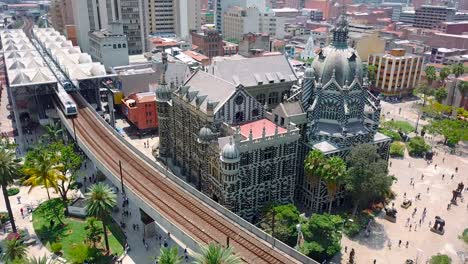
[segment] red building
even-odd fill
[[[454,21],[452,22],[442,22],[436,26],[435,25],[434,29],[439,30],[445,33],[450,34],[460,34],[460,35],[466,32],[468,32],[468,21]]]
[[[206,30],[202,32],[191,32],[192,41],[192,45],[196,45],[197,49],[196,51],[210,58],[210,59],[216,56],[224,56],[223,40],[221,34],[215,30]]]
[[[122,109],[123,113],[127,116],[127,120],[137,127],[139,130],[143,130],[154,129],[158,127],[158,121],[156,109],[156,97],[154,92],[147,92],[143,93],[137,93],[131,94],[126,98],[122,99]]]

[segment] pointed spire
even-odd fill
[[[332,41],[333,46],[338,47],[347,47],[348,31],[348,22],[346,16],[346,10],[345,5],[342,5],[341,15],[339,16],[333,29],[332,28],[333,36],[333,43]]]
[[[336,79],[336,69],[334,67],[333,71],[331,79],[332,77],[332,79]]]
[[[266,128],[267,127],[263,126],[262,133],[262,137],[265,138],[266,136]]]
[[[252,127],[250,127],[249,134],[249,141],[252,141],[253,137]]]
[[[163,72],[161,77],[160,84],[163,85],[167,85],[165,76],[165,72]]]

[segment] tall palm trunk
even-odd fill
[[[103,229],[105,244],[106,250],[106,254],[109,254],[109,243],[108,239],[107,228],[105,224],[104,218],[100,220],[102,220]]]
[[[11,222],[13,232],[15,233],[17,232],[16,225],[15,223],[13,214],[10,203],[7,191],[7,188],[5,184],[2,184],[2,189],[5,202],[8,213],[10,220],[10,224]]]
[[[44,186],[46,190],[48,198],[49,201],[51,199],[50,196],[49,190],[47,184],[44,185]]]
[[[332,205],[333,201],[331,198],[329,202],[328,214],[331,214],[332,209]]]

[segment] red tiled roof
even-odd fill
[[[184,51],[183,53],[195,60],[200,62],[204,60],[208,60],[209,58],[206,56],[202,54],[192,51],[191,51],[187,50],[189,51]]]
[[[320,27],[318,28],[310,31],[317,32],[324,32],[322,33],[328,32],[328,28],[326,27]]]
[[[240,131],[242,136],[246,138],[248,138],[250,133],[250,130],[252,130],[253,139],[261,138],[263,134],[263,129],[265,126],[265,132],[266,136],[273,136],[275,133],[276,124],[267,119],[261,119],[261,120],[249,122],[240,126]],[[285,128],[278,126],[278,134],[286,133],[287,131]]]

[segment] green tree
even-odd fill
[[[404,144],[400,142],[393,142],[390,146],[390,156],[395,157],[404,157],[405,148],[405,144]]]
[[[464,74],[465,70],[465,69],[462,63],[456,63],[458,64],[453,64],[452,67],[452,72],[456,77],[457,78],[462,75]]]
[[[61,140],[61,136],[63,131],[59,122],[56,123],[54,122],[51,123],[44,126],[45,130],[45,135],[44,133],[43,137],[46,141],[50,143],[54,142],[59,141]]]
[[[354,205],[353,214],[355,216],[359,206],[367,205],[374,199],[383,198],[390,193],[391,186],[393,182],[394,177],[388,175],[387,161],[382,159],[377,152],[376,147],[369,144],[362,144],[353,148],[347,158],[348,175],[346,184],[346,188],[352,197]]]
[[[420,94],[423,98],[423,107],[426,105],[427,97],[432,95],[434,90],[429,86],[425,85],[420,85],[414,89],[413,93],[416,94]]]
[[[449,256],[445,255],[438,254],[436,255],[431,257],[429,261],[430,264],[451,264],[452,262],[451,258]]]
[[[202,247],[202,253],[196,257],[194,264],[238,264],[242,263],[241,258],[234,253],[232,247],[223,248],[221,245],[212,243],[207,246]]]
[[[317,150],[311,150],[305,160],[305,170],[306,174],[310,177],[319,177],[322,175],[323,167],[325,161],[325,157],[323,153]]]
[[[67,195],[70,188],[76,179],[76,172],[80,169],[82,164],[84,160],[83,156],[79,155],[75,150],[75,146],[72,144],[65,145],[61,142],[57,142],[52,145],[52,149],[54,154],[58,156],[58,162],[62,165],[61,172],[65,177],[59,180],[57,186],[58,191],[63,201],[67,203]]]
[[[15,182],[13,181],[20,177],[20,160],[16,158],[15,153],[7,139],[0,139],[0,183],[2,190],[5,203],[8,213],[13,232],[17,232],[16,226],[10,202],[8,195],[7,186]]]
[[[26,247],[20,239],[6,239],[5,242],[4,252],[2,256],[1,255],[1,260],[7,263],[11,263],[15,261],[20,261],[25,259],[26,257],[27,251]]]
[[[423,112],[430,116],[435,118],[439,118],[439,119],[444,117],[444,115],[450,115],[450,114],[453,110],[454,109],[450,106],[441,104],[441,103],[433,101],[430,101],[430,104],[427,105],[421,109],[422,111]]]
[[[432,120],[429,125],[426,126],[427,131],[433,134],[436,134],[444,136],[444,144],[449,144],[453,146],[457,144],[461,140],[468,140],[468,122],[463,120],[443,119],[438,119],[436,120]]]
[[[106,224],[106,220],[110,218],[109,214],[116,205],[116,195],[109,186],[103,183],[98,183],[90,186],[85,196],[86,202],[86,211],[89,216],[93,216],[97,218],[102,221],[105,244],[107,253],[109,253],[109,246],[107,230]]]
[[[430,150],[430,146],[425,142],[424,138],[420,137],[421,136],[417,136],[412,138],[411,138],[409,142],[408,143],[408,151],[411,156],[413,156],[422,157],[426,152]]]
[[[178,255],[178,248],[174,246],[175,247],[167,248],[162,248],[161,247],[159,256],[157,259],[159,264],[177,264],[182,263],[183,257]]]
[[[297,233],[296,226],[300,220],[300,213],[294,204],[288,204],[287,205],[271,206],[265,210],[263,214],[262,221],[260,225],[261,229],[270,234],[273,234],[274,237],[291,246],[295,246],[296,242]],[[273,232],[273,221],[274,223],[274,235]]]
[[[458,85],[457,87],[461,95],[461,99],[459,105],[461,107],[463,107],[463,102],[464,104],[466,94],[468,91],[468,81],[461,81]]]
[[[466,228],[463,232],[461,236],[458,237],[465,242],[467,245],[468,243],[468,228]]]
[[[429,85],[432,85],[433,81],[435,81],[437,79],[436,68],[433,66],[427,66],[425,69],[426,78],[428,82]]]
[[[61,172],[63,169],[63,165],[59,164],[57,159],[54,155],[49,152],[44,151],[35,156],[31,162],[23,171],[28,177],[22,184],[31,186],[30,191],[35,187],[40,186],[44,186],[46,190],[49,201],[50,199],[49,187],[58,192],[58,182],[65,179],[65,176]]]
[[[377,70],[377,66],[373,65],[368,65],[367,68],[367,72],[369,81],[373,84],[375,84]]]
[[[439,74],[440,81],[441,80],[444,84],[445,79],[451,74],[451,69],[449,67],[446,67],[442,68]]]
[[[324,214],[313,214],[312,216],[302,228],[305,243],[299,248],[301,252],[310,257],[321,262],[332,257],[341,250],[340,242],[342,237],[341,228],[343,224],[343,219],[338,215],[331,215],[326,213]]]
[[[26,264],[52,264],[52,262],[49,262],[46,255],[45,255],[41,257],[32,256],[34,257],[32,257],[27,259],[27,260]]]
[[[98,219],[94,217],[90,217],[86,219],[86,224],[85,228],[86,232],[86,238],[87,242],[91,244],[95,248],[97,243],[101,241],[102,228],[100,228],[97,224]]]
[[[329,204],[328,213],[331,214],[332,204],[335,196],[341,185],[345,183],[347,175],[347,171],[345,162],[339,157],[335,156],[327,159],[323,167],[323,172],[321,176],[327,186],[327,191],[329,198]]]
[[[442,87],[438,89],[434,92],[434,97],[436,98],[437,102],[442,103],[443,100],[447,98],[448,94],[446,90],[444,90],[446,89]]]

